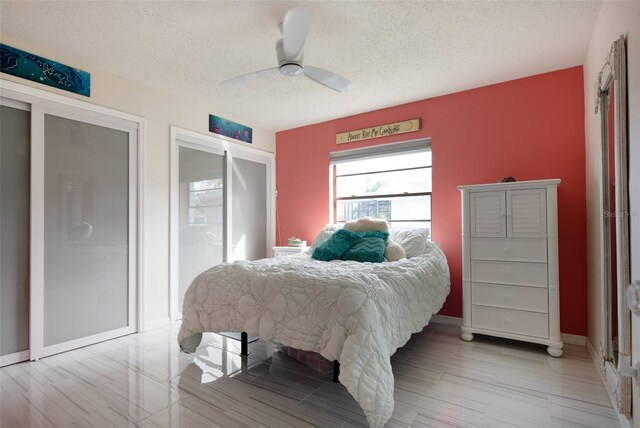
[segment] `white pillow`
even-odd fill
[[[430,237],[430,228],[417,228],[413,229],[409,229],[416,232],[424,236],[425,240],[425,241],[429,241]]]
[[[425,248],[425,254],[427,254],[431,253],[434,249],[436,249],[440,248],[439,244],[436,243],[432,241],[427,241]]]
[[[398,230],[393,233],[393,241],[399,244],[404,250],[408,259],[425,253],[426,245],[427,241],[422,233],[415,230]]]

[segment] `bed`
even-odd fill
[[[445,256],[436,244],[428,241],[421,255],[393,262],[365,263],[350,261],[318,261],[305,254],[252,261],[241,261],[218,265],[198,275],[186,292],[183,307],[183,318],[177,341],[184,352],[195,352],[204,332],[238,331],[259,337],[262,341],[272,341],[301,350],[317,352],[330,361],[340,361],[339,380],[359,403],[371,427],[382,427],[391,416],[394,404],[394,381],[390,359],[391,355],[408,341],[412,334],[421,331],[442,306],[450,288],[449,270]]]

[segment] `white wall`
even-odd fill
[[[255,128],[251,123],[226,115],[224,111],[213,110],[213,100],[205,94],[199,100],[189,100],[176,97],[164,92],[92,67],[81,58],[69,58],[60,52],[42,49],[33,43],[0,35],[2,43],[87,71],[91,73],[91,97],[89,98],[35,83],[6,74],[0,76],[5,79],[140,116],[145,117],[145,134],[146,138],[144,203],[145,215],[143,224],[145,252],[144,269],[145,319],[146,323],[167,319],[169,315],[169,173],[170,124],[208,135],[208,114],[215,114],[244,124],[253,128],[253,147],[275,153],[275,133]]]
[[[601,284],[600,253],[601,239],[601,204],[600,200],[601,176],[600,133],[599,115],[594,115],[594,83],[600,70],[603,65],[613,41],[623,34],[627,35],[627,62],[629,118],[630,211],[635,215],[631,215],[631,274],[633,279],[640,280],[640,45],[640,2],[610,2],[604,1],[590,42],[584,67],[585,89],[586,174],[589,284],[589,337],[594,346],[598,346],[601,330],[600,308],[601,304],[600,292]],[[635,358],[640,358],[640,322],[634,316],[633,351]],[[638,399],[640,392],[636,387],[634,392],[635,426],[640,428],[640,403]]]

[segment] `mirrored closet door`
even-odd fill
[[[232,160],[232,187],[234,196],[232,200],[232,260],[255,260],[267,257],[269,252],[267,246],[267,214],[268,210],[267,199],[267,190],[264,185],[267,181],[267,163],[235,156]]]
[[[241,260],[254,260],[267,257],[275,241],[274,158],[273,154],[247,147],[218,138],[172,127],[171,147],[171,233],[170,256],[170,311],[172,320],[181,319],[181,312],[186,290],[198,274],[220,263]]]
[[[52,101],[56,96],[37,97],[35,90],[15,91],[2,88],[1,108],[0,185],[0,260],[0,366],[30,359],[36,359],[137,331],[137,178],[138,122],[110,115],[110,110],[92,107],[60,97],[60,102]]]
[[[178,307],[182,307],[184,293],[191,282],[198,274],[220,263],[225,259],[224,248],[224,204],[225,182],[224,174],[225,156],[223,151],[198,149],[183,141],[179,147],[178,160],[179,164],[178,169],[179,180],[178,187],[178,260]]]

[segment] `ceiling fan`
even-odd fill
[[[221,82],[222,86],[227,86],[244,83],[253,80],[261,75],[271,73],[277,70],[283,75],[291,77],[302,74],[314,81],[338,92],[346,92],[352,87],[351,82],[342,76],[321,68],[303,64],[303,55],[304,45],[309,31],[310,17],[302,7],[295,7],[286,13],[282,22],[279,27],[283,37],[276,42],[276,51],[278,66],[262,70],[237,77]]]

